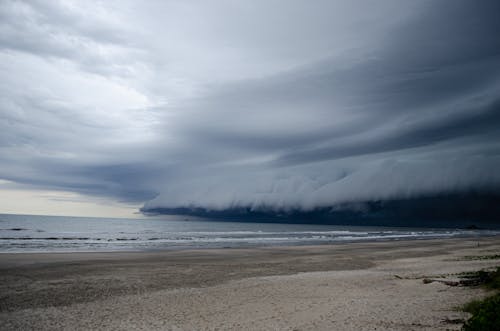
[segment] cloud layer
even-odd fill
[[[500,188],[500,67],[500,6],[497,1],[385,1],[374,2],[350,1],[321,1],[313,6],[302,1],[185,3],[163,1],[84,3],[79,2],[3,1],[0,5],[0,178],[34,188],[58,189],[93,196],[105,196],[121,201],[145,202],[145,208],[199,207],[218,210],[242,206],[307,210],[346,202],[417,196],[423,194]]]

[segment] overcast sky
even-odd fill
[[[469,1],[451,0],[313,1],[2,1],[0,8],[0,212],[108,216],[132,216],[141,207],[196,207],[219,209],[238,206],[310,209],[345,202],[404,197],[445,192],[500,188],[500,1]]]

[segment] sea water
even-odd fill
[[[487,236],[500,234],[499,230],[438,229],[426,228],[380,227],[298,224],[231,222],[180,216],[164,216],[157,218],[124,219],[51,216],[43,216],[0,214],[0,253],[25,252],[66,252],[89,251],[129,251],[204,248],[227,248],[287,245],[309,245],[367,241],[422,239]]]

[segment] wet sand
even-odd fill
[[[461,325],[445,322],[468,317],[454,308],[472,299],[487,295],[483,289],[466,287],[451,287],[440,283],[422,284],[423,277],[456,277],[456,273],[500,266],[499,259],[478,260],[464,257],[500,254],[500,237],[469,239],[421,240],[345,244],[322,246],[146,252],[78,253],[0,254],[0,330],[83,330],[94,329],[117,330],[365,330],[458,330]]]

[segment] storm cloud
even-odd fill
[[[56,189],[143,203],[145,210],[157,208],[200,208],[219,210],[236,207],[309,210],[349,202],[416,197],[421,195],[469,191],[499,191],[500,182],[500,4],[496,1],[448,1],[320,1],[312,4],[305,1],[205,2],[89,2],[3,1],[0,5],[0,178],[26,187]]]

